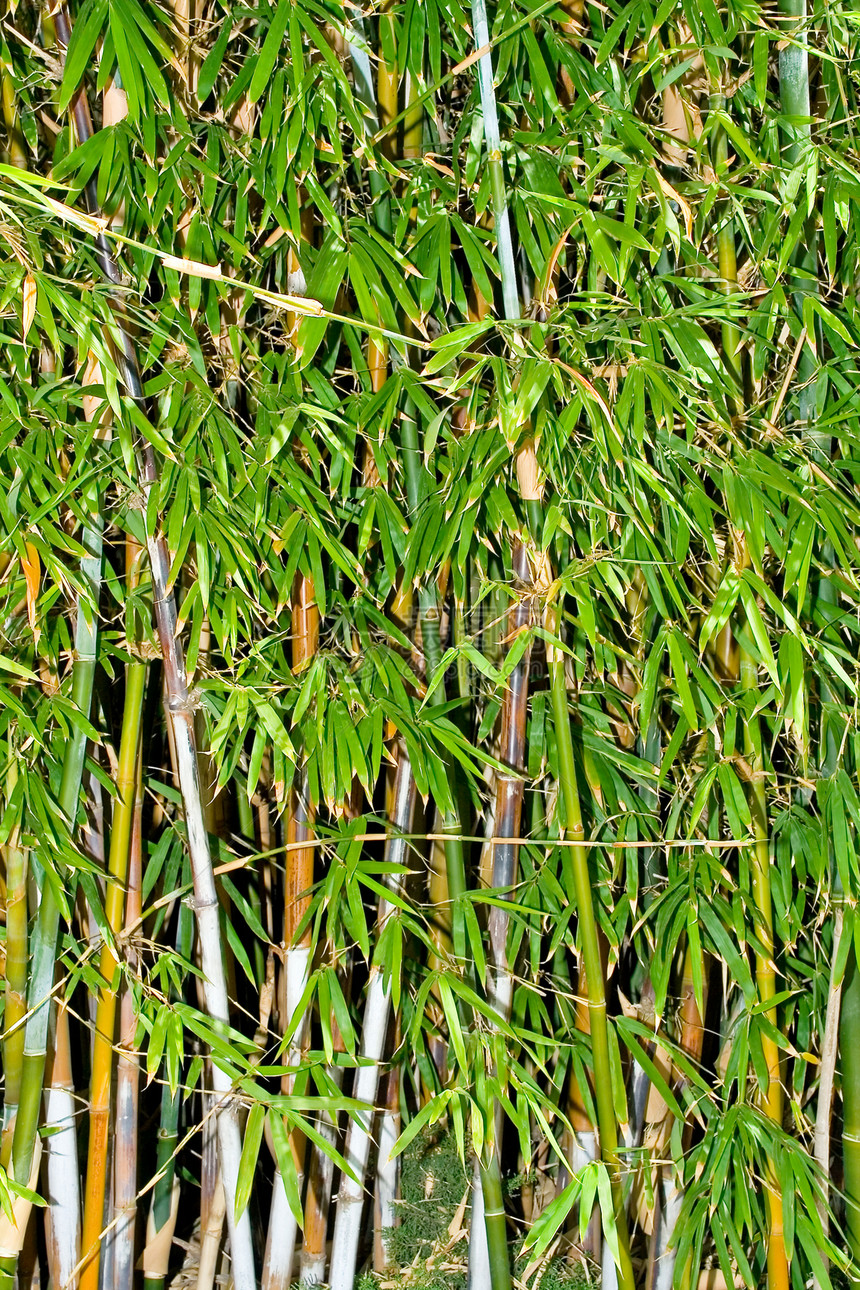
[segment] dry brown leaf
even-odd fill
[[[28,272],[25,276],[23,282],[22,334],[24,342],[34,321],[37,299],[37,287],[36,282],[32,274]]]
[[[26,600],[28,621],[32,631],[37,632],[36,607],[39,593],[41,564],[38,552],[34,544],[27,542],[26,547],[26,556],[22,558],[22,568],[24,573],[26,586]]]

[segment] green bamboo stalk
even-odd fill
[[[860,1286],[860,973],[855,952],[852,946],[846,968],[843,987],[840,1026],[840,1042],[843,1110],[843,1154],[844,1188],[846,1203],[846,1233],[852,1258],[849,1274],[851,1285]]]
[[[620,1257],[618,1277],[621,1290],[635,1290],[626,1215],[620,1173],[621,1163],[618,1150],[618,1130],[613,1101],[605,985],[586,849],[578,845],[569,849],[571,870],[583,963],[588,983],[588,1008],[594,1069],[594,1091],[601,1156],[610,1178]],[[551,646],[548,656],[566,835],[578,841],[585,839],[577,781],[563,653]]]
[[[755,840],[751,870],[757,933],[761,948],[756,952],[756,979],[759,995],[769,1022],[775,1027],[777,1023],[776,1007],[769,1005],[776,993],[767,798],[765,789],[760,724],[757,717],[749,717],[744,726],[744,744],[747,761],[752,768],[752,782],[749,795]],[[782,1196],[775,1169],[771,1166],[767,1186],[769,1229],[767,1257],[769,1290],[788,1290],[789,1276],[783,1233]],[[783,1099],[780,1078],[778,1045],[766,1035],[762,1035],[761,1042],[769,1079],[761,1101],[764,1112],[777,1126],[782,1124]],[[726,291],[731,294],[737,290],[737,269],[734,231],[731,220],[722,221],[718,234],[718,249],[721,278]],[[735,380],[739,381],[738,347],[739,334],[732,321],[724,321],[722,328],[724,360]],[[746,651],[739,651],[741,688],[745,691],[759,691],[758,664]],[[720,131],[717,140],[717,156],[725,163],[728,148],[724,132]]]
[[[789,119],[784,155],[789,166],[794,167],[800,163],[811,144],[811,116],[808,48],[806,31],[807,11],[806,0],[779,0],[786,34],[790,37],[782,46],[779,53],[780,104],[784,115]],[[798,316],[802,319],[804,298],[809,291],[818,292],[816,237],[815,225],[811,220],[794,261],[798,274],[794,282],[793,303]],[[797,374],[800,387],[797,397],[797,417],[812,429],[816,413],[816,383],[814,379],[816,360],[808,345],[804,345],[798,365]],[[829,458],[829,436],[814,434],[815,447]]]
[[[757,717],[749,717],[744,725],[744,751],[753,776],[749,797],[755,839],[751,866],[753,899],[756,910],[756,933],[760,945],[756,952],[756,981],[760,1000],[765,1009],[764,1014],[773,1027],[777,1026],[777,1011],[772,1002],[776,993],[772,900],[771,895],[767,800],[765,786],[760,724]],[[783,1233],[782,1195],[775,1171],[772,1167],[767,1183],[767,1197],[769,1213],[769,1232],[767,1258],[769,1290],[789,1290],[789,1275]],[[779,1049],[775,1041],[766,1034],[761,1035],[761,1046],[767,1070],[767,1084],[762,1099],[762,1109],[769,1119],[781,1128],[783,1112],[783,1096],[779,1065]],[[758,665],[746,651],[740,650],[741,688],[748,692],[759,693]]]
[[[426,496],[429,482],[427,471],[423,466],[414,409],[405,409],[402,424],[402,457],[406,482],[407,499],[411,513],[415,515]],[[453,805],[442,813],[442,832],[447,835],[444,844],[448,885],[448,898],[452,906],[466,893],[467,885],[461,823],[455,796],[452,790]],[[432,583],[419,588],[419,616],[426,677],[429,685],[437,672],[442,655],[439,633],[440,604],[436,584]],[[428,692],[428,699],[444,705],[447,698],[444,676],[440,676]]]
[[[162,1089],[160,1118],[156,1144],[156,1181],[153,1188],[147,1227],[147,1248],[143,1257],[144,1290],[164,1290],[168,1266],[168,1257],[176,1215],[173,1201],[175,1177],[175,1154],[179,1139],[179,1118],[181,1102],[181,1090],[172,1091],[166,1081]],[[175,941],[177,952],[183,960],[188,961],[192,951],[194,935],[194,924],[192,912],[182,901],[179,906]],[[187,865],[183,874],[183,886],[188,882]]]
[[[473,0],[472,13],[475,48],[485,51],[478,60],[478,74],[505,318],[511,322],[520,318],[520,304],[506,192],[491,54],[488,49],[490,38],[485,0]],[[500,1202],[498,1125],[481,1160],[476,1161],[470,1246],[470,1285],[478,1287],[488,1284],[495,1290],[509,1290],[512,1284],[504,1209]],[[502,714],[502,757],[514,772],[497,778],[494,832],[501,838],[519,836],[524,782],[517,773],[524,765],[529,656],[528,649],[509,678]],[[512,999],[512,981],[507,960],[508,914],[499,906],[492,907],[488,920],[490,947],[490,979],[488,986],[493,1005],[507,1017]],[[538,533],[542,517],[534,443],[529,440],[516,454],[516,472],[532,532]],[[494,843],[492,884],[495,889],[510,890],[514,882],[520,857],[517,843]],[[518,535],[511,543],[511,561],[514,575],[522,585],[530,581],[531,570],[524,535]],[[522,597],[511,614],[511,636],[527,629],[530,610]],[[480,1225],[482,1216],[485,1240],[481,1240]]]
[[[51,993],[53,989],[60,919],[60,910],[52,884],[46,875],[43,883],[39,910],[33,935],[32,960],[27,992],[27,1020],[21,1050],[18,1106],[12,1144],[12,1167],[15,1180],[26,1185],[32,1170],[42,1098],[47,1051]],[[87,515],[80,541],[87,554],[80,561],[80,575],[84,590],[77,598],[74,654],[72,668],[72,702],[87,719],[90,713],[97,656],[97,626],[102,570],[103,522],[97,486],[91,482],[84,490],[83,502]],[[74,832],[87,739],[83,730],[74,725],[65,745],[59,800],[60,809]],[[27,168],[11,77],[4,67],[2,88],[3,110],[10,137],[10,161],[20,168]]]
[[[495,227],[499,256],[505,317],[509,320],[520,318],[520,304],[506,193],[496,97],[494,87],[491,55],[488,49],[478,61],[478,75],[484,123],[484,136],[487,149]],[[474,38],[476,49],[484,49],[490,44],[490,37],[485,0],[473,0],[472,9]]]
[[[98,1290],[101,1247],[100,1235],[103,1227],[108,1170],[108,1139],[113,1052],[118,992],[114,981],[119,964],[112,945],[105,942],[102,947],[99,970],[104,983],[100,991],[95,1026],[91,1082],[88,1150],[82,1242],[81,1290]],[[147,664],[134,658],[127,666],[124,709],[116,779],[117,794],[112,815],[105,909],[105,915],[113,937],[121,935],[124,917],[125,896],[136,795],[136,782]]]
[[[41,1105],[47,1049],[48,1027],[60,922],[60,910],[53,885],[46,875],[43,885],[39,910],[33,935],[31,968],[28,991],[28,1012],[23,1051],[20,1098],[13,1139],[12,1161],[15,1180],[26,1185],[31,1172]],[[81,560],[81,579],[87,591],[78,598],[71,697],[74,705],[84,716],[89,717],[97,657],[97,610],[101,580],[103,531],[97,493],[91,485],[84,499],[89,517],[80,541],[89,554]],[[77,816],[87,736],[78,726],[72,726],[66,742],[59,798],[60,809],[73,830]]]
[[[0,94],[2,98],[3,113],[7,134],[7,150],[6,159],[8,163],[20,169],[27,170],[27,153],[25,143],[21,129],[13,80],[11,75],[6,42],[3,41],[0,56]]]
[[[737,293],[737,261],[734,225],[726,204],[720,215],[720,222],[717,235],[718,263],[720,278],[724,292],[728,295]],[[740,342],[740,332],[735,322],[729,317],[725,317],[721,325],[723,360],[730,376],[739,393],[742,388],[741,374],[737,356]],[[714,142],[714,162],[718,177],[725,170],[728,160],[728,138],[725,130],[721,125],[717,130]],[[712,95],[711,104],[712,110],[722,110],[725,105],[725,99],[721,94]]]
[[[5,1007],[3,1045],[3,1069],[5,1085],[3,1128],[4,1132],[2,1162],[7,1168],[11,1149],[11,1130],[15,1120],[21,1084],[25,1031],[24,1022],[27,1004],[28,954],[27,855],[20,845],[20,827],[16,824],[4,849],[6,881],[6,940]],[[18,779],[18,769],[11,735],[8,744],[9,760],[6,779],[7,801],[12,798]]]

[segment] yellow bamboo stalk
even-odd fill
[[[99,1290],[100,1239],[103,1228],[108,1159],[108,1140],[114,1033],[116,1020],[118,960],[112,945],[105,941],[100,956],[100,974],[104,983],[100,991],[94,1039],[90,1099],[90,1124],[82,1241],[84,1263],[81,1272],[81,1290]],[[144,662],[136,659],[127,665],[125,709],[116,777],[116,798],[112,821],[108,881],[105,899],[105,915],[112,937],[119,937],[123,929],[126,887],[137,785],[138,757],[146,667]]]

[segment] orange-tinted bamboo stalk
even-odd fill
[[[285,871],[284,914],[285,979],[283,1016],[285,1026],[290,1025],[305,988],[310,964],[311,932],[309,924],[301,931],[310,903],[310,895],[314,874],[314,848],[295,845],[313,840],[313,806],[308,799],[306,781],[292,793],[286,831],[288,846]],[[263,1290],[283,1290],[291,1281],[296,1238],[296,1222],[288,1205],[280,1172],[276,1171],[263,1274]],[[292,663],[294,672],[301,672],[317,652],[319,640],[319,613],[312,578],[299,574],[296,579],[292,616]],[[297,1031],[287,1054],[288,1071],[281,1077],[282,1093],[292,1093],[295,1082],[295,1071],[307,1042],[308,1026],[304,1021]],[[289,1137],[300,1192],[303,1184],[306,1138],[295,1129]]]
[[[27,857],[20,844],[20,827],[16,822],[3,849],[6,889],[5,1004],[3,1046],[3,1067],[5,1082],[2,1164],[7,1168],[11,1156],[12,1134],[20,1089],[25,1033],[23,1022],[27,1008],[28,954]],[[6,777],[7,803],[14,791],[19,777],[11,737],[8,744],[9,763]]]
[[[114,1172],[114,1195],[113,1270],[114,1290],[133,1290],[137,1182],[139,1064],[135,1050],[136,1019],[133,996],[127,980],[122,981],[120,1003],[119,1044],[117,1065]],[[141,911],[143,784],[142,773],[142,748],[139,743],[129,861],[125,916],[126,933],[137,926]],[[143,549],[130,537],[126,546],[127,582],[130,592],[137,586]],[[131,945],[125,945],[126,962],[132,971],[138,966],[138,957]]]
[[[104,1223],[105,1195],[107,1180],[110,1100],[117,998],[115,978],[119,965],[113,946],[105,942],[100,957],[100,974],[105,984],[100,991],[94,1039],[90,1102],[90,1121],[82,1245],[84,1263],[81,1274],[81,1290],[99,1290],[100,1237]],[[138,751],[141,728],[146,664],[137,659],[127,665],[124,715],[116,778],[116,797],[112,821],[108,880],[105,898],[105,915],[113,937],[118,937],[122,932],[132,830],[137,792]]]
[[[318,1147],[312,1149],[305,1204],[300,1279],[302,1284],[316,1285],[325,1281],[326,1243],[333,1176],[333,1160]],[[329,1113],[324,1112],[318,1126],[325,1139],[333,1144],[336,1139],[336,1123]],[[331,1025],[333,1050],[335,1054],[344,1054],[346,1050],[342,1035],[332,1014]],[[343,1067],[335,1064],[328,1074],[340,1088],[343,1078]],[[344,987],[345,997],[349,997],[349,972]]]

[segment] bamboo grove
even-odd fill
[[[0,24],[0,823],[3,973],[0,1286],[71,1290],[312,1284],[503,1290],[601,1282],[607,1290],[782,1290],[860,1284],[860,727],[860,372],[857,10],[839,0],[728,1],[473,0],[349,0],[97,0],[51,5],[18,0]],[[439,1150],[452,1162],[452,1215],[406,1259],[406,1172]]]

